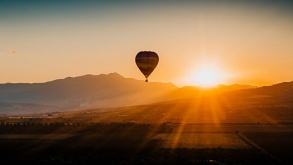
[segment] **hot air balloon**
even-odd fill
[[[141,51],[136,55],[135,59],[135,63],[136,61],[137,66],[144,75],[146,79],[145,82],[148,82],[148,78],[149,76],[153,71],[156,67],[159,61],[159,57],[158,57],[157,53],[150,51]]]

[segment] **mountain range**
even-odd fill
[[[177,89],[177,87],[170,83],[158,83],[154,82],[146,83],[143,81],[123,77],[117,73],[109,73],[111,74],[87,75],[76,77],[69,77],[48,82],[42,83],[18,83],[14,84],[12,83],[0,84],[0,101],[4,106],[0,107],[1,111],[0,113],[15,113],[12,107],[19,107],[20,103],[24,110],[29,108],[24,107],[32,107],[45,106],[52,111],[59,111],[79,109],[94,107],[113,107],[149,103],[156,101],[158,97],[173,90]],[[27,113],[32,113],[29,110]]]
[[[12,83],[0,84],[0,114],[22,114],[74,110],[94,108],[117,107],[147,104],[158,102],[188,98],[195,98],[207,95],[214,94],[236,95],[240,98],[246,96],[265,96],[267,97],[274,96],[283,101],[290,101],[293,96],[293,82],[280,83],[272,86],[260,87],[259,88],[247,85],[219,85],[216,87],[209,89],[204,89],[194,86],[178,87],[171,83],[151,82],[146,83],[142,80],[138,80],[131,78],[126,78],[116,73],[109,73],[111,74],[87,75],[76,77],[69,77],[43,83]]]

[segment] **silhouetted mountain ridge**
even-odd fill
[[[97,122],[114,122],[121,123],[125,122],[146,123],[169,123],[167,124],[176,123],[229,123],[272,124],[285,124],[292,123],[293,120],[292,115],[293,101],[292,97],[293,91],[293,82],[286,82],[269,86],[247,89],[231,90],[213,94],[193,86],[189,86],[178,89],[176,89],[173,94],[179,99],[174,100],[170,100],[149,104],[133,106],[129,106],[107,109],[89,109],[71,112],[63,116],[74,116],[75,120],[80,120],[81,115],[85,120],[90,117]],[[235,87],[246,87],[241,85],[235,85]],[[97,117],[92,117],[94,113]]]
[[[28,104],[49,105],[53,105],[61,108],[56,110],[62,110],[89,107],[108,107],[130,105],[145,103],[150,103],[158,100],[160,96],[177,88],[176,86],[170,83],[164,83],[152,82],[146,83],[141,80],[137,80],[130,78],[125,78],[117,73],[111,73],[109,74],[91,75],[87,75],[76,77],[69,77],[43,83],[20,83],[12,84],[14,83],[0,84],[0,102],[9,103],[21,103]]]
[[[167,97],[174,99],[189,98],[193,98],[200,97],[204,96],[209,95],[219,94],[224,92],[231,91],[229,92],[245,89],[252,89],[256,88],[255,86],[247,85],[243,85],[237,84],[227,85],[219,84],[219,85],[209,88],[204,88],[196,86],[185,86],[181,88],[179,88],[171,92]]]
[[[276,84],[269,86],[265,86],[252,89],[245,89],[234,91],[229,91],[225,92],[225,95],[230,97],[241,98],[258,98],[258,99],[262,98],[271,102],[288,103],[293,103],[293,81],[291,82],[284,82]]]
[[[58,111],[105,107],[117,107],[135,105],[146,104],[164,101],[188,98],[195,98],[213,94],[221,94],[226,97],[239,98],[259,96],[263,97],[271,97],[276,100],[289,101],[293,99],[293,82],[286,82],[269,86],[261,87],[257,88],[253,86],[236,84],[232,85],[219,85],[216,87],[209,89],[205,89],[194,86],[187,86],[179,88],[171,83],[151,82],[146,83],[142,80],[138,80],[131,78],[126,78],[117,73],[109,73],[111,74],[89,75],[91,74],[75,77],[67,77],[63,79],[59,79],[42,83],[12,83],[0,84],[0,102],[4,104],[9,105],[9,112],[12,113],[14,112],[12,107],[22,107],[27,110],[31,107],[42,107],[46,106],[46,110],[51,111]],[[0,106],[0,113],[7,113],[7,106],[4,108]]]

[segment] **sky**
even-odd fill
[[[160,57],[159,64],[149,78],[150,82],[171,82],[178,86],[191,85],[197,85],[197,79],[199,75],[213,70],[220,77],[218,82],[222,84],[234,84],[269,85],[286,81],[293,81],[293,1],[254,0],[224,1],[219,0],[185,1],[121,1],[43,0],[28,0],[24,1],[16,0],[0,0],[0,83],[39,82],[44,82],[67,77],[73,77],[88,74],[105,74],[116,72],[125,77],[144,80],[144,77],[137,67],[134,60],[136,55],[139,51],[155,51]]]

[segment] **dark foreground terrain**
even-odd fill
[[[291,138],[293,137],[293,126],[289,125],[267,125],[245,124],[176,124],[172,123],[154,124],[118,123],[89,123],[85,124],[77,123],[52,123],[48,124],[40,123],[7,123],[1,123],[0,130],[0,144],[1,164],[22,164],[26,163],[31,164],[97,164],[237,164],[241,165],[260,164],[272,165],[277,164],[291,164],[293,155],[293,142]]]

